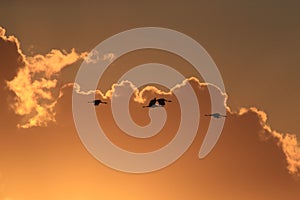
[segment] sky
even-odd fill
[[[0,85],[2,106],[0,119],[0,200],[50,199],[182,199],[188,196],[191,199],[300,199],[300,149],[299,145],[300,129],[298,124],[299,100],[298,67],[300,62],[298,54],[300,24],[299,3],[294,1],[265,1],[215,1],[211,2],[199,1],[152,1],[148,2],[132,1],[43,1],[2,1],[0,9]],[[221,136],[212,152],[205,159],[198,159],[197,155],[211,119],[200,115],[200,125],[195,139],[190,148],[175,162],[166,168],[146,174],[134,174],[121,172],[110,168],[97,160],[87,151],[77,132],[72,113],[72,89],[78,87],[74,84],[77,71],[86,58],[88,52],[105,39],[120,32],[134,28],[151,26],[169,28],[183,33],[191,37],[203,46],[215,62],[222,76],[226,90],[226,95],[222,94],[218,87],[204,83],[201,76],[189,62],[171,53],[150,49],[131,52],[114,60],[114,53],[100,56],[100,62],[112,62],[99,82],[97,91],[93,91],[87,95],[83,88],[75,90],[77,94],[92,99],[95,95],[109,103],[95,108],[99,122],[107,134],[108,138],[120,147],[133,152],[146,152],[161,148],[176,135],[181,114],[179,100],[172,91],[176,90],[184,94],[187,82],[191,85],[196,95],[201,112],[210,113],[210,103],[208,88],[217,92],[224,101],[227,116]],[[116,102],[121,101],[127,90],[133,92],[129,106],[130,113],[137,124],[144,126],[150,122],[147,109],[142,108],[153,96],[164,97],[172,100],[165,108],[168,118],[162,130],[152,138],[139,139],[126,135],[118,126],[113,117],[111,107],[113,96]],[[181,73],[187,80],[170,92],[159,86],[136,88],[133,82],[117,83],[122,74],[138,65],[153,62],[161,63],[172,67]],[[84,103],[84,107],[94,108],[91,104]],[[161,112],[157,109],[150,112]]]

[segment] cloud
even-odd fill
[[[259,110],[254,107],[252,107],[248,109],[246,108],[241,108],[239,111],[239,115],[243,115],[247,113],[252,112],[256,113],[259,118],[262,129],[261,136],[266,140],[271,138],[275,138],[278,141],[277,144],[282,150],[284,152],[288,166],[287,167],[288,171],[292,174],[300,176],[300,145],[296,135],[295,134],[285,133],[280,133],[272,129],[270,125],[268,125],[267,120],[267,114],[263,111]]]
[[[20,48],[20,44],[17,38],[13,36],[7,36],[5,35],[6,31],[1,26],[0,28],[0,73],[1,71],[0,76],[1,80],[0,84],[2,85],[5,78],[8,79],[12,79],[15,74],[18,68],[24,65],[23,60],[24,60],[24,56]]]
[[[101,56],[95,49],[88,54],[87,52],[79,53],[72,48],[70,52],[53,49],[45,55],[36,54],[32,56],[28,56],[23,53],[20,47],[20,43],[15,36],[7,36],[4,28],[0,27],[0,42],[6,44],[0,47],[1,67],[3,64],[2,70],[10,68],[16,69],[13,73],[9,72],[11,75],[5,77],[6,83],[6,87],[16,95],[10,106],[17,115],[22,116],[22,121],[16,125],[20,128],[27,128],[39,126],[47,126],[49,122],[54,122],[56,121],[55,117],[56,113],[54,109],[60,94],[59,90],[60,72],[65,68],[81,60],[88,62],[96,63],[100,61],[107,61],[112,62],[115,57],[114,53],[108,53]],[[5,71],[0,74],[7,74]]]
[[[93,90],[83,91],[78,83],[71,83],[64,86],[73,87],[74,91],[78,94],[85,95],[92,95],[90,94],[100,95],[101,98],[106,99],[108,98],[111,99],[113,95],[117,96],[121,94],[123,92],[124,88],[128,88],[129,92],[134,94],[134,96],[133,100],[136,102],[140,103],[144,103],[148,100],[145,97],[148,93],[160,95],[171,95],[173,94],[175,90],[179,90],[185,87],[186,87],[187,83],[191,83],[197,87],[201,90],[202,88],[207,87],[211,88],[211,91],[218,93],[221,97],[220,99],[223,99],[223,102],[221,104],[230,109],[226,104],[227,98],[228,100],[227,94],[222,92],[219,88],[212,84],[208,83],[201,83],[198,79],[194,77],[190,77],[182,81],[182,83],[179,83],[173,87],[168,90],[170,91],[163,91],[159,89],[154,86],[149,86],[143,87],[141,91],[138,90],[138,89],[131,81],[127,80],[123,80],[118,83],[116,83],[112,84],[111,89],[110,89],[104,93],[102,91],[98,90]]]
[[[100,61],[107,61],[112,62],[115,58],[115,54],[113,53],[107,53],[103,55],[100,55],[98,51],[94,50],[92,50],[92,51],[88,53],[84,60],[86,61],[84,62],[96,64],[97,63]]]
[[[300,175],[300,149],[299,142],[295,134],[287,134],[283,135],[275,131],[273,132],[273,136],[278,138],[280,142],[279,144],[280,144],[286,156],[288,164],[288,169],[290,173]]]
[[[228,113],[227,114],[228,118],[232,118],[234,116],[241,118],[245,116],[253,114],[257,116],[258,123],[260,126],[258,133],[252,133],[257,135],[258,138],[261,138],[262,142],[269,140],[274,141],[274,145],[277,145],[285,155],[287,165],[287,169],[290,174],[295,175],[300,177],[300,147],[299,142],[295,134],[284,133],[280,133],[272,129],[270,125],[268,125],[267,120],[267,114],[264,112],[254,107],[248,108],[242,108],[237,111],[232,111],[227,105],[228,96],[215,86],[211,84],[206,83],[202,83],[196,78],[192,77],[187,79],[170,89],[168,92],[162,91],[157,88],[153,86],[147,86],[140,90],[132,83],[129,81],[122,81],[119,83],[112,85],[111,89],[104,93],[98,90],[82,91],[77,83],[72,85],[75,89],[75,93],[82,95],[97,95],[101,98],[111,100],[112,96],[118,97],[123,95],[132,93],[133,95],[132,99],[139,104],[143,104],[148,101],[151,97],[160,95],[167,96],[172,96],[175,89],[183,91],[187,83],[190,83],[193,87],[198,96],[199,99],[203,99],[207,98],[208,94],[208,88],[214,92],[219,93],[220,99],[224,99],[219,103],[226,107]]]
[[[5,41],[15,42],[18,46],[19,48],[20,44],[16,37],[14,36],[6,36],[6,30],[2,27],[0,27],[0,38],[4,40]]]
[[[13,43],[16,47],[18,63],[20,63],[15,76],[11,80],[7,80],[6,83],[7,88],[15,94],[14,102],[10,105],[15,113],[23,117],[22,122],[17,125],[21,128],[26,128],[38,126],[45,126],[50,122],[55,122],[55,113],[54,109],[57,99],[55,95],[54,89],[58,87],[57,82],[58,84],[59,73],[64,68],[82,59],[86,56],[86,53],[78,53],[73,49],[69,52],[52,49],[48,54],[44,55],[27,56],[22,53],[19,42],[15,36],[5,36],[5,28],[0,28],[0,41]]]
[[[298,199],[300,195],[299,187],[300,183],[299,163],[297,159],[299,155],[299,142],[296,136],[290,133],[280,133],[272,129],[268,122],[268,117],[265,112],[254,107],[248,108],[242,108],[236,111],[227,109],[225,126],[218,142],[211,153],[204,159],[199,160],[197,156],[210,120],[219,120],[205,117],[204,113],[209,112],[209,101],[208,86],[213,88],[222,95],[224,100],[227,99],[227,95],[220,93],[219,89],[209,84],[201,83],[193,77],[184,82],[189,82],[197,95],[201,110],[200,126],[196,137],[192,145],[182,157],[170,166],[156,172],[137,176],[117,172],[110,170],[102,164],[98,164],[85,162],[89,169],[94,167],[99,171],[99,177],[124,186],[123,190],[129,190],[138,186],[146,190],[150,187],[160,195],[159,199],[183,199],[186,195],[191,199],[198,199],[202,197],[206,199],[269,199]],[[106,92],[85,91],[79,90],[82,95],[95,95],[101,98],[107,97],[108,105],[95,108],[101,126],[111,141],[122,149],[136,152],[148,150],[155,150],[167,144],[173,137],[177,129],[178,119],[180,115],[176,98],[170,91],[163,91],[154,86],[137,89],[129,80],[115,84]],[[154,96],[166,96],[174,102],[166,105],[166,110],[168,118],[162,131],[152,138],[139,140],[126,136],[114,122],[110,107],[110,100],[112,96],[120,97],[133,92],[129,108],[132,117],[137,124],[145,126],[149,124],[149,116],[148,109],[142,109],[143,102],[139,101],[141,96],[146,102]],[[71,88],[65,87],[63,90],[64,94],[57,104],[66,109],[72,97]],[[151,199],[156,198],[153,192],[145,192],[145,199]],[[184,92],[185,83],[180,83],[175,87],[180,92]],[[126,197],[138,195],[136,191],[131,190]],[[60,113],[57,117],[63,121],[67,115]],[[70,105],[66,113],[72,114],[72,109]],[[99,168],[106,171],[105,179],[102,172]],[[119,198],[110,193],[109,198]],[[116,188],[113,186],[108,186],[104,189]],[[83,176],[77,179],[86,180]],[[98,176],[93,173],[93,177]]]

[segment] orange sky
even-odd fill
[[[71,199],[184,199],[296,199],[300,198],[300,164],[299,127],[297,123],[297,114],[299,97],[296,78],[299,61],[296,49],[299,39],[299,16],[296,12],[299,6],[291,2],[284,3],[284,6],[276,2],[246,3],[233,2],[226,4],[222,2],[209,4],[196,2],[184,3],[175,1],[167,3],[154,2],[150,4],[115,2],[98,3],[76,1],[72,4],[51,2],[27,4],[15,1],[1,5],[0,36],[0,87],[1,92],[0,139],[0,200]],[[226,122],[220,139],[211,153],[203,160],[198,159],[198,153],[207,129],[210,119],[201,115],[201,124],[193,144],[181,158],[171,165],[161,170],[145,174],[129,174],[113,170],[96,160],[85,148],[81,142],[74,125],[72,113],[72,87],[64,84],[74,82],[75,74],[86,52],[106,38],[121,31],[139,26],[161,26],[175,29],[187,34],[202,44],[215,60],[223,77],[228,95],[228,108]],[[197,81],[202,78],[188,62],[170,53],[156,50],[143,50],[130,53],[116,60],[106,72],[104,78],[99,81],[99,88],[104,92],[108,91],[122,74],[137,65],[150,62],[159,62],[170,66],[179,71],[187,78],[193,76],[197,78],[189,81],[195,90],[202,113],[210,113],[210,104],[207,87]],[[134,152],[143,152],[156,149],[163,146],[174,137],[180,118],[179,105],[173,93],[165,96],[174,101],[166,106],[168,118],[163,130],[157,135],[148,139],[135,139],[124,134],[116,125],[112,118],[110,106],[102,105],[96,109],[99,121],[110,139],[121,147]],[[130,111],[136,123],[143,125],[148,124],[147,109],[140,108],[143,104],[131,100]],[[143,93],[148,101],[153,95],[164,96],[152,92]],[[126,90],[126,86],[120,86],[120,91]],[[267,120],[263,111],[269,115]]]
[[[187,2],[173,0],[144,2],[134,1],[126,2],[114,0],[107,2],[75,0],[71,4],[67,1],[41,1],[30,0],[30,3],[19,1],[7,1],[0,6],[1,18],[0,25],[6,28],[9,35],[16,35],[22,42],[22,49],[28,55],[48,53],[52,49],[64,49],[69,50],[74,48],[80,52],[90,50],[103,40],[122,31],[137,27],[154,26],[170,28],[185,33],[203,45],[215,61],[222,74],[230,98],[228,103],[234,110],[244,106],[255,106],[268,112],[270,122],[277,130],[300,134],[298,123],[299,102],[300,98],[298,90],[299,59],[298,52],[300,30],[299,2],[295,1],[275,1],[271,0],[255,1],[238,1],[234,0],[209,2],[191,0]]]

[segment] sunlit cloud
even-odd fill
[[[241,108],[236,112],[231,110],[227,104],[228,95],[221,92],[221,90],[215,86],[211,84],[206,83],[202,83],[196,78],[192,77],[185,80],[172,88],[166,92],[159,89],[153,86],[147,86],[140,90],[130,81],[122,81],[119,83],[112,85],[111,89],[104,93],[98,90],[94,90],[84,91],[80,90],[80,86],[78,84],[74,84],[75,91],[77,94],[86,95],[96,94],[105,99],[110,99],[114,96],[117,97],[126,91],[132,93],[134,101],[142,104],[149,100],[146,97],[146,93],[149,92],[154,96],[157,95],[173,95],[174,90],[181,90],[189,83],[192,85],[196,86],[196,93],[199,93],[205,89],[211,88],[209,91],[218,92],[227,110],[227,115],[229,119],[232,116],[236,116],[241,117],[249,113],[254,113],[258,118],[259,122],[258,122],[261,126],[261,130],[257,135],[264,140],[260,142],[262,142],[272,138],[278,141],[276,145],[280,147],[286,158],[288,172],[296,176],[300,176],[300,147],[299,142],[295,134],[284,133],[280,133],[272,129],[270,125],[268,125],[267,120],[267,114],[263,111],[259,110],[255,107],[247,108]]]
[[[53,89],[57,87],[57,83],[60,71],[64,68],[82,59],[86,56],[86,53],[78,53],[73,49],[69,52],[52,49],[49,54],[43,55],[27,56],[23,54],[20,48],[20,44],[14,36],[5,36],[5,29],[0,28],[0,36],[2,40],[14,42],[16,44],[18,53],[23,64],[23,66],[18,69],[17,74],[12,80],[6,81],[7,86],[15,95],[15,99],[11,106],[17,115],[23,116],[23,121],[17,125],[21,128],[26,128],[38,126],[46,126],[50,122],[55,122],[55,114],[54,107],[58,98],[54,94]]]
[[[84,60],[85,60],[86,63],[91,63],[95,64],[99,62],[100,61],[107,61],[112,62],[115,58],[115,54],[113,53],[108,53],[101,55],[100,54],[98,51],[94,50],[92,50],[92,51],[88,53]]]
[[[142,90],[138,90],[138,89],[132,82],[128,80],[124,80],[117,83],[112,84],[111,89],[110,89],[104,93],[102,91],[98,90],[93,90],[83,91],[78,83],[70,84],[64,86],[72,86],[77,94],[87,95],[96,94],[101,95],[101,97],[105,99],[109,98],[111,99],[113,95],[118,96],[119,93],[125,88],[129,88],[134,95],[133,101],[140,103],[144,103],[148,100],[145,98],[145,94],[148,92],[159,95],[172,95],[174,92],[174,90],[179,90],[186,86],[189,83],[196,85],[200,90],[206,87],[212,88],[211,92],[212,91],[219,93],[220,97],[221,95],[223,100],[223,105],[229,109],[226,104],[227,98],[227,94],[222,92],[218,87],[212,84],[208,83],[201,83],[198,79],[194,77],[191,77],[184,80],[173,87],[168,90],[170,91],[163,91],[151,85],[143,87]]]
[[[296,135],[295,134],[285,133],[280,133],[272,129],[270,125],[268,125],[267,120],[267,114],[263,111],[259,110],[254,107],[250,107],[252,108],[241,108],[238,113],[240,117],[241,116],[248,113],[248,112],[252,112],[256,113],[260,120],[260,123],[262,128],[260,136],[265,140],[267,140],[271,138],[274,138],[278,140],[278,141],[277,145],[281,148],[285,155],[288,166],[287,167],[288,171],[292,174],[300,176],[300,145]]]

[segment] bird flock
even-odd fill
[[[163,107],[166,105],[166,102],[173,102],[170,100],[168,100],[164,98],[158,98],[158,100],[155,96],[155,98],[151,99],[148,104],[149,105],[144,105],[143,108],[150,107],[148,108]],[[215,118],[219,119],[217,118],[228,117],[225,115],[223,115],[219,113],[213,113],[211,114],[207,114],[203,115],[206,116]],[[96,99],[87,103],[93,103],[95,107],[96,106],[99,106],[101,104],[107,104],[107,102],[105,102],[99,99]]]

